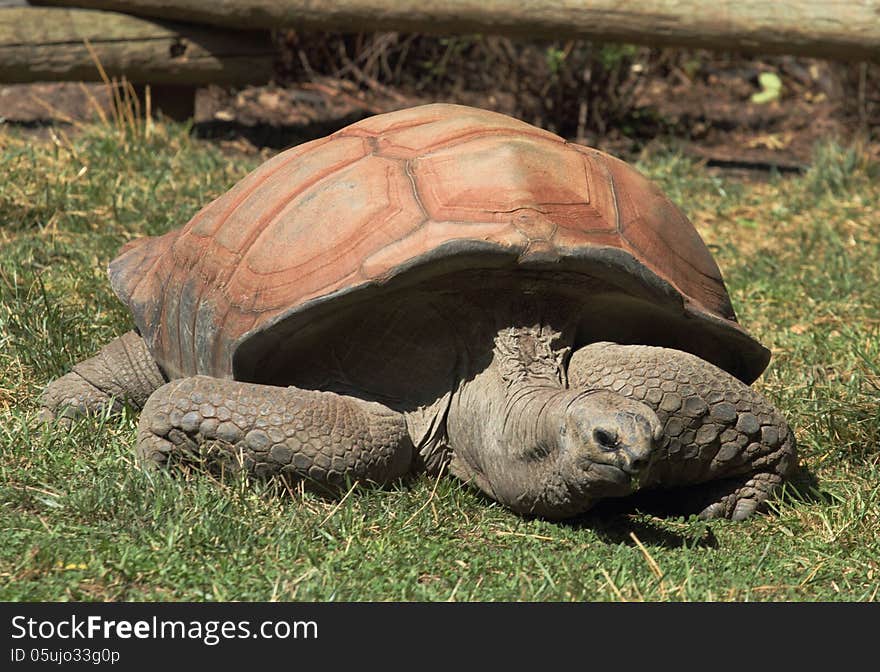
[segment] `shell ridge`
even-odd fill
[[[388,133],[414,128],[435,123],[436,119],[421,120],[416,119],[399,122],[379,131],[374,131],[364,127],[362,122],[357,122],[351,126],[341,129],[332,135],[335,137],[369,137],[376,138]],[[357,133],[353,132],[357,129]]]
[[[378,150],[376,155],[384,157],[395,150],[404,150],[408,152],[418,152],[415,156],[407,157],[408,159],[427,158],[438,152],[466,144],[472,141],[487,137],[493,137],[497,138],[507,136],[520,139],[526,137],[536,140],[541,140],[549,142],[564,142],[560,137],[547,134],[507,128],[482,128],[463,132],[445,139],[441,142],[421,149],[413,149],[402,145],[388,144]],[[377,136],[381,142],[383,136]]]
[[[202,261],[205,257],[210,246],[208,236],[197,234],[192,231],[200,216],[208,208],[205,208],[193,218],[175,242],[170,248],[175,270],[170,276],[176,277],[176,268],[186,268],[190,274],[194,272],[200,281],[196,290],[197,294],[194,298],[189,333],[192,337],[184,338],[183,334],[184,328],[180,305],[185,298],[185,293],[191,292],[190,283],[184,282],[181,289],[179,280],[175,283],[178,287],[178,295],[176,296],[177,308],[174,312],[176,316],[176,334],[177,350],[174,359],[178,364],[179,368],[185,369],[186,358],[196,364],[197,358],[195,351],[195,325],[198,314],[198,309],[203,292],[207,289],[207,275],[202,272]],[[192,258],[184,257],[176,247],[177,243],[185,244],[186,239],[198,239],[198,253]],[[163,286],[163,304],[167,306],[168,301],[167,290],[167,279]],[[215,228],[220,228],[221,224]]]
[[[608,182],[611,194],[611,200],[614,210],[614,215],[615,231],[629,243],[630,243],[629,239],[625,237],[622,228],[621,223],[620,204],[614,177],[610,169],[603,160],[601,163],[603,169],[608,179]]]
[[[221,353],[219,352],[221,345],[226,340],[225,337],[214,337],[212,341],[210,360],[216,369],[218,368],[218,363],[221,359]],[[232,303],[227,303],[222,316],[215,321],[217,328],[220,333],[224,333],[225,331],[223,327],[226,323],[229,313],[233,308]]]
[[[183,369],[183,346],[181,338],[182,324],[181,298],[180,294],[177,294],[176,298],[177,304],[177,308],[174,312],[176,317],[177,327],[176,331],[177,349],[177,354],[176,359],[180,364]],[[175,285],[180,285],[179,280]]]
[[[289,281],[272,285],[276,289],[296,285],[301,283],[303,279],[335,265],[343,257],[360,244],[378,229],[382,229],[394,216],[402,213],[402,208],[398,207],[392,211],[374,228],[362,227],[354,231],[346,238],[339,241],[335,248],[339,251],[334,255],[332,250],[322,256],[323,261],[319,264],[312,266],[308,271],[301,272]],[[291,272],[302,268],[308,264],[314,264],[315,259],[308,259],[300,264],[289,266],[285,268],[268,272],[262,272],[249,268],[249,272],[262,277],[269,277],[275,275],[287,275]],[[362,274],[363,266],[363,261],[352,273],[348,274],[346,278],[356,277],[360,275],[366,280],[366,276]],[[315,290],[314,294],[319,294],[327,289],[323,287]],[[237,306],[241,305],[227,295],[231,304]]]
[[[202,281],[198,283],[197,293],[193,302],[193,306],[190,332],[193,336],[190,340],[190,351],[194,365],[194,369],[198,372],[198,360],[196,330],[196,326],[203,297],[208,287],[207,278],[203,277],[201,273],[198,274]],[[206,244],[205,248],[209,247]]]
[[[426,221],[430,219],[430,215],[420,195],[414,171],[413,159],[408,159],[403,162],[404,172],[408,179],[415,200],[423,215],[422,221],[418,226],[422,226]]]

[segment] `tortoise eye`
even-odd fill
[[[618,441],[616,434],[603,429],[595,429],[593,432],[593,437],[600,447],[606,450],[612,450],[616,448]]]

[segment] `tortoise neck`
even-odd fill
[[[567,388],[566,366],[571,344],[564,331],[553,324],[537,321],[526,326],[506,326],[498,329],[494,337],[491,362],[482,370],[462,382],[451,406],[447,420],[447,433],[454,455],[450,469],[455,475],[474,482],[491,496],[504,502],[505,483],[517,483],[516,490],[526,481],[541,482],[543,467],[553,461],[545,459],[558,450],[558,428],[560,414],[567,405],[572,394]]]

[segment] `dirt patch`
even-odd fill
[[[699,51],[597,46],[579,42],[539,43],[484,37],[442,38],[393,34],[299,36],[290,32],[277,37],[280,56],[274,83],[235,90],[212,86],[196,91],[194,133],[244,152],[262,148],[280,149],[326,134],[366,116],[427,102],[455,102],[497,110],[529,121],[566,137],[632,159],[647,147],[671,143],[710,165],[728,169],[798,171],[808,165],[816,142],[831,137],[845,144],[861,137],[872,153],[880,157],[880,66],[861,64],[842,64],[792,57],[752,58]],[[103,84],[46,83],[0,87],[0,116],[4,123],[39,132],[52,124],[73,125],[110,113],[111,97]],[[781,86],[775,94],[767,91],[761,76],[769,74]]]
[[[111,96],[106,86],[91,83],[44,83],[0,85],[0,119],[5,124],[34,128],[54,124],[70,124],[98,119],[99,110],[109,112]]]
[[[704,63],[692,78],[679,71],[669,77],[652,81],[642,93],[639,104],[654,108],[686,144],[687,151],[716,164],[746,167],[774,166],[782,170],[795,170],[809,164],[814,146],[820,140],[833,138],[846,145],[858,136],[868,137],[880,119],[859,119],[853,105],[847,105],[847,72],[845,67],[814,60],[784,58],[770,61],[731,59]],[[759,80],[761,73],[773,73],[783,85],[778,98],[767,102],[755,102],[762,92]]]

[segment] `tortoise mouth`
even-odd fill
[[[549,501],[541,496],[533,500],[531,506],[524,508],[511,507],[517,510],[551,520],[561,520],[575,517],[591,509],[596,503],[608,498],[623,498],[633,494],[637,488],[637,479],[622,469],[610,464],[592,463],[587,469],[577,468],[577,473],[565,475],[557,471],[554,479],[560,487],[553,492],[566,491],[564,501]]]
[[[569,473],[567,477],[570,501],[575,504],[574,508],[581,508],[577,504],[583,502],[596,502],[607,498],[626,497],[634,493],[638,488],[639,480],[638,475],[634,475],[615,465],[601,462],[592,462],[588,464],[581,462],[575,466],[576,473]]]
[[[593,462],[582,469],[587,484],[586,492],[591,500],[606,497],[620,497],[629,495],[638,489],[641,473],[628,471],[613,464]]]

